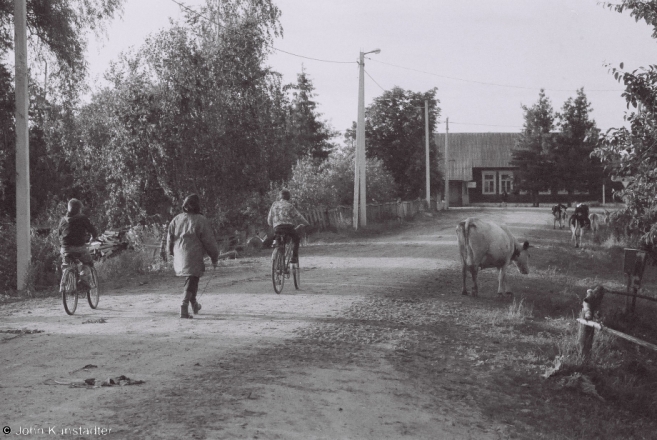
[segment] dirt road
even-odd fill
[[[511,374],[503,370],[526,351],[524,347],[504,348],[504,338],[482,338],[481,329],[462,323],[464,312],[509,306],[495,298],[495,272],[482,277],[480,300],[460,296],[460,272],[454,228],[457,220],[473,213],[461,209],[397,227],[392,233],[367,233],[347,241],[340,237],[301,248],[302,289],[296,292],[290,282],[281,295],[274,294],[269,276],[269,251],[228,263],[200,280],[202,312],[192,320],[178,319],[182,282],[171,275],[132,280],[124,287],[104,291],[97,311],[82,301],[73,317],[65,315],[59,297],[5,304],[0,307],[0,389],[0,419],[15,434],[31,437],[142,439],[248,439],[477,439],[530,438],[537,426],[548,434],[551,428],[538,421],[545,406],[537,369]],[[520,236],[535,227],[545,228],[545,217],[491,210],[484,215],[509,223]],[[124,375],[143,384],[105,387],[74,386],[87,378],[105,379]],[[514,269],[509,282],[520,276]]]

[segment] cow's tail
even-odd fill
[[[462,245],[460,247],[461,257],[464,263],[468,266],[472,266],[474,263],[474,258],[472,250],[470,246],[470,229],[477,226],[473,223],[472,223],[470,218],[460,222],[457,227],[457,236],[458,240]]]

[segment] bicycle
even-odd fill
[[[98,280],[98,276],[96,270],[93,266],[86,266],[90,273],[89,279],[90,283],[89,289],[83,290],[79,290],[79,286],[84,266],[80,260],[80,254],[73,252],[64,254],[62,265],[62,277],[60,287],[64,309],[68,315],[73,315],[77,307],[79,293],[85,293],[90,307],[93,309],[97,309],[100,294]]]
[[[274,290],[278,295],[282,292],[286,278],[289,279],[292,273],[295,289],[300,290],[300,270],[299,263],[291,263],[293,251],[293,244],[290,236],[286,234],[284,235],[277,234],[274,243],[274,250],[272,254],[272,281]]]

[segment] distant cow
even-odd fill
[[[477,275],[479,269],[495,268],[499,270],[498,294],[509,293],[506,288],[506,269],[510,262],[514,262],[522,274],[528,274],[529,244],[526,240],[522,246],[506,227],[475,218],[469,218],[459,223],[456,229],[462,263],[463,289],[462,294],[467,296],[466,279],[466,270],[470,271],[474,285],[472,294],[475,298],[478,293]]]
[[[590,227],[593,234],[596,234],[600,227],[601,222],[602,220],[598,214],[596,213],[591,213],[589,216],[590,223]]]
[[[585,204],[578,204],[576,206],[574,214],[569,217],[569,225],[571,232],[571,239],[575,244],[576,248],[580,246],[584,233],[585,229],[589,228],[593,229],[591,216],[595,216],[596,222],[597,222],[598,218],[597,214],[589,214],[589,207]],[[596,231],[597,229],[597,223],[596,224]]]
[[[588,226],[583,218],[582,218],[576,214],[572,214],[569,219],[569,224],[571,232],[571,239],[575,244],[576,248],[580,246],[583,236],[585,228]]]
[[[555,228],[558,221],[561,230],[567,217],[567,207],[560,203],[552,207],[552,212],[554,220],[553,225],[553,229],[557,229]]]

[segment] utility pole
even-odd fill
[[[373,53],[381,53],[379,48],[369,52],[360,51],[359,62],[359,82],[358,105],[358,112],[356,136],[355,167],[354,194],[353,221],[354,229],[357,229],[359,224],[363,227],[367,225],[366,212],[366,163],[365,140],[365,118],[364,114],[365,110],[364,103],[364,58],[366,54]],[[358,208],[359,198],[360,200],[360,211]],[[360,196],[356,193],[359,192]]]
[[[15,58],[15,96],[16,104],[15,113],[16,147],[16,232],[17,254],[17,290],[23,290],[26,286],[26,278],[31,258],[30,231],[30,185],[29,168],[28,95],[27,57],[26,12],[26,0],[14,0],[14,20],[15,38],[14,42]]]
[[[353,227],[356,231],[358,228],[358,212],[359,206],[358,202],[359,196],[360,182],[359,184],[360,165],[358,144],[357,143],[354,153],[354,189],[353,212]]]
[[[445,147],[445,191],[444,189],[445,195],[445,210],[449,209],[449,139],[449,118],[446,118],[446,124]]]
[[[359,159],[360,207],[360,226],[367,226],[366,211],[366,190],[365,137],[364,104],[364,54],[361,50],[359,60],[359,85],[358,108],[357,135],[357,148]]]
[[[425,100],[425,140],[426,146],[425,150],[426,170],[426,195],[427,209],[430,210],[431,209],[430,190],[430,154],[429,147],[430,149],[429,132],[429,117],[428,100]]]

